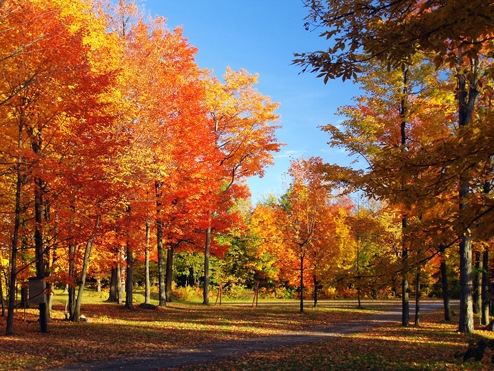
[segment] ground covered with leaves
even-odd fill
[[[397,303],[376,302],[366,306],[366,310],[357,310],[354,303],[337,302],[323,308],[309,308],[301,315],[295,302],[285,302],[253,308],[245,303],[232,303],[220,306],[205,306],[187,303],[170,303],[168,307],[155,310],[145,310],[138,307],[132,312],[120,305],[105,303],[103,297],[93,298],[83,305],[83,313],[91,322],[73,323],[65,320],[64,307],[60,302],[54,308],[48,334],[39,333],[38,311],[34,309],[19,309],[15,317],[15,336],[0,336],[0,370],[43,369],[93,361],[153,353],[206,344],[288,333],[292,331],[335,324],[356,319],[363,319]],[[458,334],[456,323],[443,323],[439,315],[423,315],[421,328],[392,326],[373,329],[360,334],[344,335],[313,343],[279,350],[255,353],[215,364],[195,365],[186,370],[316,370],[378,369],[407,370],[484,369],[489,367],[491,355],[488,351],[482,362],[469,362],[465,364],[454,357],[455,353],[466,350],[468,341],[476,339],[481,335],[492,337],[491,333],[479,330],[475,336]],[[5,330],[6,318],[0,316],[0,326]]]
[[[133,311],[129,311],[119,304],[94,303],[83,305],[83,314],[91,321],[75,323],[65,320],[64,305],[53,306],[52,321],[48,326],[49,331],[46,335],[39,332],[38,311],[34,309],[19,309],[15,317],[15,336],[0,336],[0,370],[29,369],[42,369],[96,360],[104,360],[131,355],[156,353],[161,351],[215,342],[243,339],[277,334],[359,318],[375,312],[371,310],[361,312],[349,307],[339,307],[319,309],[308,309],[302,316],[296,307],[266,306],[254,308],[248,305],[239,305],[205,306],[196,304],[178,303],[170,303],[166,308],[154,310],[145,310],[138,307]],[[0,317],[0,327],[5,330],[6,321],[5,317]]]
[[[183,371],[202,370],[339,370],[492,370],[491,358],[494,354],[491,350],[487,350],[482,361],[476,361],[472,359],[464,363],[462,358],[457,355],[466,351],[470,342],[476,342],[480,337],[494,338],[492,332],[477,329],[475,335],[467,335],[459,333],[457,324],[444,322],[440,313],[423,314],[420,327],[411,326],[407,328],[397,325],[374,328],[361,333],[331,338],[312,343],[270,351],[252,353],[232,360],[204,365],[196,365],[179,369]]]

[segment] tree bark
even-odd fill
[[[21,298],[19,306],[23,308],[28,308],[29,306],[29,295],[28,288],[27,284],[21,284]]]
[[[204,276],[203,299],[203,304],[205,305],[209,305],[209,265],[210,253],[211,231],[211,227],[210,225],[207,229],[206,234],[206,240],[204,258]]]
[[[459,253],[460,263],[460,303],[459,326],[459,332],[474,333],[472,292],[472,252],[471,237],[464,231],[460,237]],[[460,71],[463,67],[463,54],[461,48],[458,51],[458,72],[457,76],[458,82],[457,94],[458,100],[458,121],[460,129],[467,126],[471,121],[476,99],[478,95],[477,84],[477,72],[471,74],[467,89],[467,76]],[[459,199],[460,219],[464,214],[463,210],[467,209],[467,200],[470,189],[469,179],[462,175],[459,176]]]
[[[409,290],[408,281],[406,275],[407,265],[408,251],[404,243],[403,250],[403,254],[402,259],[403,263],[403,267],[404,273],[403,271],[402,288],[402,325],[408,327],[410,320],[409,297]],[[402,219],[402,230],[404,231],[407,227],[407,218],[405,215]]]
[[[482,293],[481,297],[482,301],[481,316],[481,324],[486,325],[490,322],[489,309],[489,303],[490,299],[489,290],[489,252],[486,248],[483,253],[483,259],[482,282]]]
[[[318,298],[317,293],[318,295],[318,282],[315,274],[313,275],[314,291],[314,308],[317,307],[317,302]]]
[[[159,306],[165,307],[166,305],[165,279],[164,274],[164,260],[163,251],[162,224],[160,220],[157,220],[156,225],[157,223],[157,255],[158,265],[159,297]]]
[[[402,292],[402,326],[409,326],[409,306],[408,283],[406,275],[407,273],[407,264],[408,252],[406,242],[403,240],[403,253],[402,257],[403,267]],[[408,69],[403,69],[403,82],[402,97],[400,105],[400,111],[401,123],[400,127],[401,139],[401,146],[405,152],[406,146],[407,137],[406,133],[407,119],[407,107],[408,85],[407,87]],[[404,236],[407,226],[407,215],[403,215],[402,220],[402,231]],[[406,183],[402,178],[402,189]]]
[[[34,202],[35,210],[35,230],[34,237],[36,261],[36,277],[41,280],[45,279],[45,271],[44,254],[43,241],[42,226],[43,198],[42,181],[38,176],[35,180],[35,204]],[[48,333],[47,320],[47,302],[39,303],[39,311],[40,333]],[[37,144],[32,145],[35,153],[38,153]]]
[[[361,300],[360,277],[360,251],[359,244],[360,240],[359,231],[357,228],[356,243],[356,251],[357,255],[356,258],[357,278],[357,296],[358,304],[357,309],[362,309]],[[360,198],[359,201],[360,203]]]
[[[151,287],[150,278],[150,250],[149,252],[150,244],[150,232],[151,230],[150,225],[150,221],[148,218],[146,221],[146,238],[145,261],[145,304],[150,304],[150,285]]]
[[[47,293],[46,296],[47,301],[46,306],[47,304],[46,311],[46,319],[47,323],[52,323],[51,314],[53,303],[53,294],[52,287],[51,283],[47,282],[46,285],[46,289]]]
[[[304,311],[304,284],[303,280],[304,276],[304,254],[302,253],[300,260],[300,313],[303,313]]]
[[[2,281],[1,276],[2,276],[2,272],[0,269],[0,299],[2,310],[2,312],[1,316],[4,317],[5,315],[5,303],[3,289],[2,285]]]
[[[167,254],[166,269],[166,278],[165,282],[166,298],[167,302],[171,302],[172,300],[172,286],[173,264],[173,260],[175,244],[171,243],[168,246]]]
[[[120,250],[120,247],[118,247],[117,258],[116,282],[116,289],[118,293],[117,298],[117,302],[118,304],[122,304],[123,300],[122,279],[122,273],[121,268],[122,270],[121,264],[122,258],[122,254]]]
[[[58,258],[57,255],[57,248],[52,246],[51,252],[52,250],[51,263],[50,260],[50,248],[43,249],[45,250],[45,262],[47,263],[46,267],[45,276],[45,280],[49,281],[52,269],[56,264]],[[53,307],[53,301],[54,293],[52,289],[52,285],[50,282],[46,282],[47,298],[47,304],[46,319],[48,323],[52,323],[51,314]],[[47,223],[50,221],[50,209],[49,205],[45,203],[43,206],[44,208],[44,218]],[[58,234],[58,226],[55,232],[55,236],[59,235]],[[57,246],[56,242],[52,245]],[[46,192],[46,190],[43,191]]]
[[[159,289],[159,301],[158,305],[162,307],[166,307],[166,302],[165,279],[164,268],[163,235],[163,229],[162,222],[160,218],[161,205],[160,201],[161,195],[161,182],[156,181],[155,184],[157,210],[156,208],[157,217],[156,215],[157,245],[158,273]]]
[[[409,293],[408,280],[403,278],[402,283],[402,325],[405,326],[409,326]]]
[[[110,288],[109,289],[109,297],[106,302],[113,302],[118,303],[119,301],[119,292],[117,283],[118,281],[118,275],[117,270],[118,272],[118,267],[116,266],[111,268]]]
[[[450,321],[452,320],[451,315],[450,304],[449,295],[449,291],[447,275],[447,269],[446,264],[444,256],[441,262],[440,266],[442,285],[442,294],[444,306],[444,317],[445,321]]]
[[[126,300],[125,307],[130,310],[134,310],[133,301],[133,252],[132,247],[129,240],[127,242],[127,256],[126,279]]]
[[[68,308],[69,318],[72,319],[74,315],[75,308],[75,304],[76,296],[75,297],[76,289],[76,276],[75,278],[76,272],[75,255],[76,249],[75,245],[71,244],[69,246],[69,280],[71,281],[68,285]]]
[[[473,310],[474,314],[480,315],[481,309],[481,280],[482,268],[481,253],[477,251],[475,253],[475,272],[473,284]]]
[[[420,326],[420,308],[421,288],[421,275],[419,271],[416,276],[416,298],[415,317],[415,326]]]
[[[80,318],[80,313],[83,293],[85,285],[87,275],[87,271],[91,254],[93,244],[96,233],[99,226],[100,216],[98,216],[96,220],[93,232],[86,244],[83,262],[81,282],[79,288],[75,305],[74,316],[70,319],[74,322],[79,322]]]
[[[460,244],[460,307],[459,330],[461,332],[470,333],[474,333],[473,312],[472,287],[472,257],[471,238],[465,235],[463,235]]]

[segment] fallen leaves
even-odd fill
[[[405,328],[397,325],[375,328],[362,333],[331,338],[314,343],[271,351],[253,353],[232,360],[211,364],[197,365],[181,368],[182,371],[201,370],[342,370],[358,370],[362,369],[375,370],[478,370],[489,369],[489,357],[480,362],[461,363],[454,358],[454,354],[459,350],[464,350],[468,340],[474,336],[457,333],[457,324],[441,322],[441,314],[428,314],[421,317],[422,326]],[[494,334],[479,330],[482,335],[494,338]]]
[[[115,304],[101,303],[83,305],[83,312],[91,322],[72,323],[64,320],[63,306],[55,306],[52,312],[52,321],[49,325],[49,333],[43,334],[39,333],[38,313],[37,309],[26,309],[26,322],[23,311],[19,311],[15,317],[16,336],[2,336],[0,342],[1,370],[45,369],[49,367],[59,367],[67,364],[154,353],[175,348],[191,347],[207,343],[236,340],[284,333],[360,317],[370,313],[343,308],[308,309],[304,315],[300,315],[296,307],[264,307],[256,309],[238,306],[208,306],[173,303],[166,308],[154,311],[139,310],[129,311]],[[0,327],[5,328],[5,318],[0,316]]]

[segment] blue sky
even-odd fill
[[[350,160],[342,150],[330,148],[327,144],[328,136],[317,127],[329,123],[336,123],[342,118],[335,115],[337,107],[353,103],[351,98],[359,94],[357,87],[352,82],[330,81],[326,85],[312,73],[300,74],[301,67],[291,65],[294,53],[324,49],[325,43],[316,32],[307,32],[304,27],[304,18],[307,12],[300,0],[148,0],[143,2],[147,14],[153,17],[157,14],[168,19],[167,24],[170,29],[181,26],[185,37],[198,49],[196,61],[200,67],[211,69],[220,77],[229,65],[234,70],[245,69],[251,73],[259,73],[257,90],[282,104],[277,112],[281,117],[282,128],[277,131],[279,141],[287,144],[275,156],[275,165],[267,168],[263,178],[253,178],[249,180],[253,204],[263,195],[270,193],[281,195],[286,188],[286,179],[283,175],[288,170],[290,158],[320,156],[328,163],[349,164]]]

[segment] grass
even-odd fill
[[[162,309],[128,311],[121,305],[105,303],[107,295],[88,290],[83,305],[82,312],[91,322],[72,323],[64,319],[65,298],[57,293],[54,303],[53,320],[49,325],[49,334],[39,334],[38,313],[36,309],[19,310],[15,317],[15,336],[0,336],[0,370],[44,369],[82,362],[143,354],[222,341],[236,340],[277,334],[364,317],[386,306],[389,302],[366,303],[367,309],[355,310],[355,303],[337,302],[330,307],[312,309],[308,307],[304,314],[299,314],[297,305],[285,307],[275,305],[281,301],[270,301],[274,304],[251,308],[251,302],[231,303],[224,301],[222,306],[204,306],[192,303],[175,302]],[[482,369],[487,363],[462,365],[451,356],[458,350],[465,350],[470,336],[456,333],[457,325],[440,322],[440,315],[430,316],[423,315],[421,328],[387,327],[360,334],[339,337],[303,346],[245,356],[235,360],[202,367],[197,365],[190,369],[218,370],[299,369],[386,369],[398,370],[429,369]],[[6,317],[0,317],[0,327],[5,330]],[[135,296],[135,302],[140,304],[143,300],[139,293]]]

